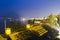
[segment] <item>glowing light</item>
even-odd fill
[[[56,27],[55,29],[59,32],[58,34],[60,34],[60,28],[60,27]]]
[[[34,23],[39,23],[37,24],[41,23],[38,21],[34,21]]]
[[[60,27],[59,27],[54,28],[58,31],[58,36],[56,37],[60,39]]]
[[[21,18],[22,21],[26,21],[28,19],[26,18]]]
[[[35,26],[29,30],[33,31],[38,32],[39,36],[43,36],[44,34],[48,32],[49,31],[43,28],[44,27],[37,25],[39,26]]]
[[[30,29],[31,25],[30,27],[30,24],[27,24],[26,27],[28,29]]]
[[[11,28],[6,28],[5,31],[6,35],[10,35],[11,33]]]
[[[56,37],[60,39],[60,35],[59,35]]]

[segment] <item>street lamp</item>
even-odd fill
[[[26,29],[30,30],[29,29],[31,28],[31,25],[30,24],[26,24]]]
[[[11,28],[6,28],[5,30],[5,34],[8,35],[12,34],[11,33]]]

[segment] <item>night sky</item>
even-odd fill
[[[0,0],[0,17],[6,17],[4,16],[9,17],[21,17],[19,16],[28,17],[42,17],[50,15],[52,12],[57,15],[58,14],[60,13],[60,0]]]
[[[60,13],[60,0],[0,0],[0,17],[5,17],[16,18],[21,17],[25,17],[29,18],[27,17],[31,18],[34,17],[32,18],[37,17],[43,17],[48,16],[52,13],[54,13],[56,15]],[[4,29],[4,23],[3,22],[4,20],[0,18],[0,31],[1,29],[0,33],[3,33]]]

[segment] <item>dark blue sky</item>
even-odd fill
[[[53,12],[55,14],[56,14],[60,13],[60,0],[0,0],[0,16],[4,17],[2,16],[11,17],[21,17],[19,16],[28,17],[42,17],[47,16]]]

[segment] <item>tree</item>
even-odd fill
[[[12,32],[16,30],[14,30],[15,28],[15,26],[13,21],[11,21],[8,26],[10,29],[11,27]]]
[[[60,12],[57,16],[57,20],[59,21],[57,21],[60,27]]]
[[[52,13],[48,18],[48,20],[49,24],[53,25],[58,26],[57,22],[56,18],[57,19],[55,15]]]
[[[22,28],[23,24],[20,22],[19,22],[15,25],[16,29],[18,29]]]
[[[28,24],[33,24],[33,21],[32,20],[28,20]]]

